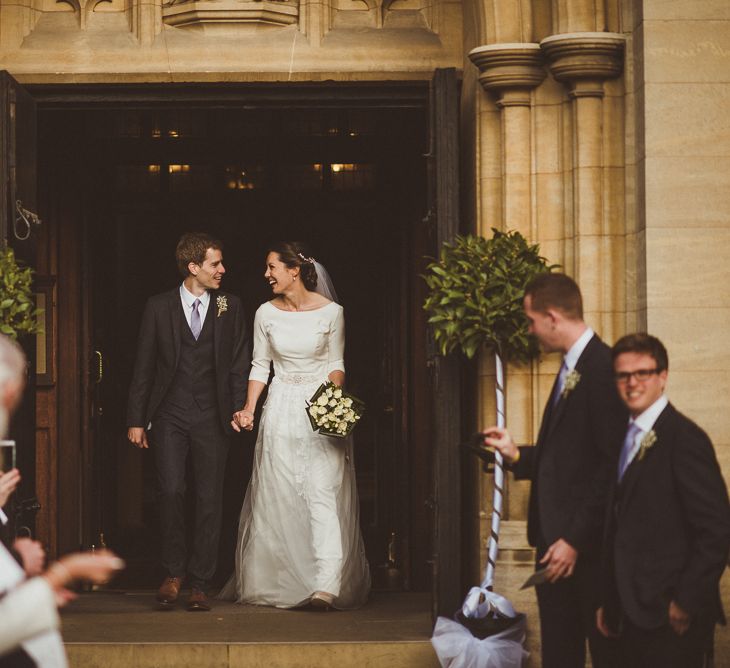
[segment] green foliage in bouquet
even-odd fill
[[[41,311],[35,307],[34,297],[32,289],[32,269],[28,267],[22,267],[17,263],[12,247],[0,248],[0,332],[14,339],[25,334],[34,334],[40,332],[38,317]]]
[[[547,260],[539,255],[539,245],[529,245],[525,238],[517,231],[502,232],[493,228],[493,236],[490,240],[480,236],[457,236],[454,241],[443,243],[439,260],[431,263],[424,278],[431,292],[423,304],[434,330],[435,340],[443,356],[459,348],[470,360],[481,347],[490,348],[504,360],[524,362],[537,355],[537,343],[528,333],[528,325],[522,306],[525,285],[537,274],[551,271],[558,265],[548,265]]]

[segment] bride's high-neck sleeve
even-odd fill
[[[265,325],[265,316],[262,312],[265,304],[256,311],[253,330],[253,350],[252,365],[249,380],[255,380],[267,384],[269,379],[271,359],[272,359],[267,331]]]
[[[345,373],[344,359],[345,333],[344,310],[339,307],[330,330],[328,352],[327,374],[339,370]]]

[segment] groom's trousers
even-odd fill
[[[153,422],[152,444],[156,468],[162,551],[162,565],[170,576],[183,578],[187,574],[191,585],[205,589],[216,571],[220,531],[223,483],[230,437],[224,432],[215,405],[203,410],[194,405],[187,411],[161,409]],[[190,456],[194,488],[195,514],[191,556],[187,560],[185,514],[186,467]]]

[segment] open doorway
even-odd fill
[[[60,468],[59,489],[76,490],[79,540],[86,546],[103,542],[127,559],[129,587],[157,584],[156,514],[151,456],[133,449],[125,440],[125,407],[141,313],[147,298],[179,283],[173,256],[176,239],[186,230],[204,230],[223,240],[226,273],[223,288],[241,297],[250,318],[270,293],[263,277],[264,254],[269,243],[283,239],[306,240],[331,274],[345,310],[347,326],[346,367],[349,388],[367,402],[366,416],[354,434],[362,529],[376,586],[422,590],[430,588],[430,543],[431,443],[425,435],[430,398],[425,372],[426,353],[420,277],[425,255],[434,253],[423,221],[427,198],[425,154],[428,150],[426,104],[396,109],[311,107],[227,108],[201,104],[152,105],[40,110],[41,189],[51,194],[65,191],[51,210],[73,206],[73,213],[49,217],[57,237],[75,235],[75,240],[59,242],[78,246],[75,276],[57,275],[59,292],[71,286],[80,291],[77,316],[82,320],[78,359],[89,377],[83,377],[81,437],[83,450],[76,480],[71,469]],[[231,571],[237,519],[248,477],[254,439],[244,436],[231,449],[226,486],[219,580]]]

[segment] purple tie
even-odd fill
[[[199,299],[195,299],[192,308],[191,323],[190,327],[193,335],[196,340],[197,340],[200,334],[202,327],[201,323],[201,319],[199,311],[200,301]]]
[[[553,395],[551,399],[552,403],[552,407],[554,408],[560,400],[565,383],[565,378],[568,372],[568,368],[564,359],[559,372],[558,377]]]
[[[641,430],[639,426],[634,422],[631,423],[625,437],[620,456],[618,468],[618,479],[620,482],[629,464],[628,457],[634,445],[635,437]]]

